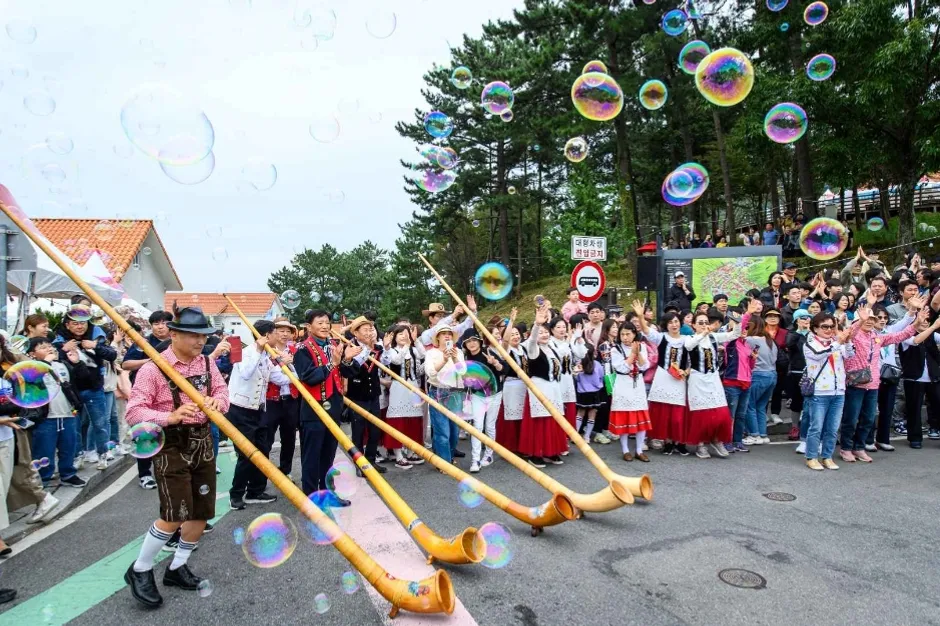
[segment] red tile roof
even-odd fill
[[[237,315],[221,293],[201,292],[167,292],[165,296],[164,310],[171,311],[175,299],[179,307],[190,306],[200,307],[206,315]],[[254,293],[231,293],[227,294],[243,313],[247,316],[262,316],[270,309],[277,296],[272,292],[256,292]]]
[[[98,251],[105,265],[117,281],[121,280],[152,229],[165,256],[169,261],[169,256],[153,225],[152,220],[138,220],[130,219],[110,220],[97,218],[79,219],[35,218],[34,222],[44,236],[60,250],[78,264],[83,265],[94,252]],[[170,260],[170,268],[178,283],[182,284]]]

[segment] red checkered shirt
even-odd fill
[[[138,371],[126,409],[126,422],[130,425],[146,422],[153,423],[164,427],[168,426],[168,416],[174,409],[173,398],[167,379],[153,362],[148,362]],[[178,359],[171,347],[160,354],[174,369],[191,382],[193,378],[206,374],[205,359],[200,355],[187,364]],[[220,404],[220,412],[225,413],[229,407],[228,388],[214,361],[210,357],[209,361],[212,395]],[[199,411],[193,417],[184,418],[182,424],[187,425],[205,424],[209,420],[203,412]],[[184,404],[192,402],[185,393],[180,392],[181,400]],[[205,391],[205,385],[195,384],[196,388],[201,392]]]

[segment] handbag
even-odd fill
[[[871,364],[873,359],[874,347],[874,342],[870,349],[869,365],[865,367],[850,371],[846,371],[846,386],[860,386],[871,382],[872,380]]]
[[[901,372],[901,368],[891,363],[884,361],[882,361],[880,368],[880,379],[883,381],[892,382],[896,382],[900,380]]]
[[[815,383],[821,375],[825,368],[829,363],[828,358],[826,363],[821,367],[815,377],[811,378],[804,372],[799,382],[799,385],[801,393],[804,397],[809,397],[815,395]]]

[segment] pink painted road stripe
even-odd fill
[[[352,515],[345,531],[367,552],[393,576],[411,580],[419,580],[431,575],[435,569],[426,563],[426,558],[422,551],[376,493],[371,488],[366,480],[360,479],[360,487],[352,498]],[[363,585],[376,608],[388,624],[396,626],[437,626],[443,624],[459,626],[477,626],[477,623],[459,599],[459,589],[454,588],[458,596],[453,614],[449,616],[415,614],[402,610],[394,620],[389,620],[387,616],[391,606],[372,586],[363,581]],[[466,565],[465,567],[481,567],[477,565]]]

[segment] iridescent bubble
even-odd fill
[[[353,594],[360,588],[359,577],[353,572],[347,571],[341,575],[341,587],[345,594]]]
[[[826,261],[838,257],[846,248],[849,238],[848,229],[840,221],[831,218],[821,217],[812,220],[805,225],[801,231],[799,241],[801,250],[810,258],[821,261]]]
[[[741,51],[731,48],[722,48],[712,52],[701,61],[695,75],[696,87],[706,100],[713,104],[720,106],[732,106],[739,103],[745,99],[752,89],[754,81],[754,71],[750,61]]]
[[[470,87],[472,82],[472,72],[467,66],[459,66],[453,69],[450,79],[451,83],[458,89],[466,89]]]
[[[684,9],[688,16],[692,20],[698,20],[702,19],[702,15],[696,5],[694,0],[685,0],[684,5]]]
[[[286,309],[291,310],[295,309],[300,306],[302,300],[299,292],[293,289],[288,289],[283,292],[280,297],[281,302]]]
[[[573,137],[567,141],[564,148],[565,158],[572,162],[581,162],[588,156],[589,148],[586,140],[582,137]]]
[[[93,235],[97,243],[105,243],[110,241],[114,238],[115,229],[114,225],[108,220],[100,220],[93,228]]]
[[[309,133],[318,143],[330,143],[334,141],[338,138],[341,129],[339,120],[331,115],[318,118],[309,125]]]
[[[766,5],[769,10],[773,12],[778,12],[784,9],[787,5],[789,0],[766,0]]]
[[[301,528],[305,537],[316,545],[329,545],[334,543],[345,534],[343,528],[348,523],[349,507],[342,506],[341,500],[334,492],[327,490],[320,490],[308,495],[308,502],[321,510],[332,522],[325,522],[323,528],[313,522],[304,514],[301,518]]]
[[[136,424],[130,427],[127,434],[131,444],[129,454],[134,457],[140,459],[151,458],[161,451],[165,442],[165,435],[163,430],[159,425],[145,422]]]
[[[10,346],[16,351],[25,354],[27,345],[30,339],[25,336],[21,335],[14,335],[9,341]]]
[[[500,119],[504,122],[510,122],[514,119],[514,115],[511,109],[507,109],[500,114]]]
[[[884,228],[885,224],[884,220],[880,217],[873,217],[868,220],[866,224],[867,230],[874,232],[880,231]]]
[[[47,116],[52,114],[56,109],[56,101],[46,92],[38,91],[32,91],[26,95],[23,102],[26,109],[31,113],[38,116]]]
[[[507,193],[510,195],[515,195],[517,191],[515,187],[511,185],[507,188]]]
[[[592,60],[585,64],[582,70],[582,74],[593,72],[597,73],[608,74],[608,68],[602,61],[598,60]]]
[[[262,160],[255,159],[251,161],[244,166],[241,171],[241,178],[252,187],[259,191],[265,191],[272,188],[275,184],[277,180],[277,169],[272,163]]]
[[[678,63],[683,72],[690,75],[694,75],[700,63],[711,51],[710,47],[704,41],[698,40],[689,41],[681,50],[678,59]]]
[[[474,228],[479,227],[481,223],[480,220],[476,219],[473,219],[471,223]]]
[[[314,609],[317,614],[324,614],[329,611],[331,605],[330,601],[328,597],[325,593],[320,593],[314,596]]]
[[[807,6],[804,11],[804,19],[805,23],[811,26],[816,26],[822,24],[828,16],[829,8],[824,2],[816,1]]]
[[[610,75],[594,72],[580,75],[572,85],[571,96],[575,109],[584,117],[593,121],[607,121],[612,119],[620,113],[624,104],[623,92],[618,83]]]
[[[416,186],[424,191],[431,193],[438,193],[446,190],[452,186],[456,180],[456,173],[452,170],[441,170],[434,167],[430,167],[426,166],[415,166],[409,174],[409,178]]]
[[[52,373],[51,367],[46,361],[20,361],[7,369],[4,375],[3,393],[12,404],[24,408],[36,408],[48,404],[56,395],[58,386],[53,387],[51,391],[47,386],[44,377]]]
[[[297,541],[297,531],[292,521],[279,513],[267,513],[256,518],[246,529],[242,545],[243,553],[251,564],[260,568],[272,568],[280,565],[287,561],[296,549]]]
[[[42,169],[41,174],[45,180],[52,184],[61,184],[66,178],[66,173],[61,167],[56,164],[49,164]]]
[[[769,110],[764,119],[764,132],[772,141],[782,144],[792,143],[800,139],[806,132],[808,125],[808,120],[805,110],[795,103],[785,102],[776,105]]]
[[[245,534],[245,530],[240,527],[233,529],[233,540],[236,545],[242,545],[244,541]]]
[[[656,110],[664,106],[668,97],[668,91],[665,85],[662,81],[653,79],[645,82],[641,87],[639,93],[639,99],[642,106],[648,110]]]
[[[83,322],[87,322],[91,320],[93,316],[91,308],[80,304],[71,305],[68,310],[68,317],[74,321]]]
[[[778,29],[782,32],[787,32],[789,29],[789,24],[786,22],[782,22]]]
[[[538,144],[534,144],[532,148],[534,150],[532,151],[538,152],[541,150],[541,146]]]
[[[184,165],[173,165],[163,161],[160,162],[160,168],[169,178],[175,182],[186,185],[193,185],[201,183],[208,179],[214,171],[216,163],[214,153],[210,152],[206,157],[196,163]]]
[[[22,65],[18,64],[11,67],[11,74],[14,78],[23,79],[28,78],[29,74],[29,69]]]
[[[199,494],[202,495],[206,495],[209,493],[210,489],[208,485],[204,484],[200,486],[199,490]]]
[[[152,250],[150,247],[146,246],[144,247],[143,247],[141,251],[145,256],[149,256],[152,254]]]
[[[438,111],[432,111],[427,114],[424,119],[424,127],[427,133],[435,138],[439,139],[449,137],[453,130],[454,126],[451,118],[442,112]]]
[[[121,111],[121,121],[125,134],[136,147],[154,159],[173,165],[186,165],[196,163],[207,157],[214,145],[215,134],[211,123],[202,110],[180,92],[168,86],[159,84],[144,84],[136,89],[124,104]]]
[[[458,156],[455,150],[450,147],[442,147],[436,152],[435,159],[436,164],[444,169],[453,169],[458,164]]]
[[[500,569],[509,565],[513,556],[513,548],[511,544],[511,532],[506,526],[492,521],[481,526],[478,534],[486,544],[486,555],[481,563],[485,567],[492,569]]]
[[[833,56],[824,53],[813,56],[807,64],[806,71],[809,78],[814,81],[824,81],[830,78],[834,74],[836,67],[836,61]]]
[[[37,32],[34,26],[30,23],[24,20],[12,20],[6,24],[6,31],[9,38],[18,43],[25,44],[31,44],[37,39]]]
[[[365,23],[367,32],[373,37],[379,39],[384,39],[389,37],[394,33],[397,26],[397,18],[395,13],[382,10],[375,10],[367,16]]]
[[[60,132],[53,132],[48,135],[46,139],[46,145],[48,146],[49,150],[56,154],[63,155],[69,154],[74,149],[74,144],[70,137]]]
[[[479,493],[480,485],[479,481],[471,477],[467,477],[458,483],[458,499],[461,504],[468,508],[477,508],[484,500],[483,496]]]
[[[500,81],[494,81],[485,86],[481,95],[481,103],[484,109],[489,113],[495,115],[500,115],[506,110],[511,109],[514,103],[514,93],[507,83]]]
[[[661,24],[663,31],[670,36],[677,36],[683,33],[686,29],[688,25],[688,15],[682,9],[672,9],[663,16]]]
[[[358,489],[359,481],[356,475],[356,469],[352,462],[344,458],[339,460],[327,471],[326,480],[327,485],[339,498],[348,499],[352,497]]]
[[[663,197],[666,202],[674,206],[685,206],[697,200],[707,189],[709,182],[709,176],[707,170],[698,163],[691,162],[681,165],[670,173],[664,180],[661,191]]]
[[[38,471],[40,468],[39,460],[34,460],[33,459],[30,463],[31,470]]]
[[[39,459],[39,466],[40,468],[44,468],[49,467],[51,463],[49,458],[47,457],[43,457]]]
[[[197,591],[198,595],[202,598],[206,598],[211,595],[213,590],[213,586],[211,582],[207,579],[203,579],[198,583],[197,587]]]

